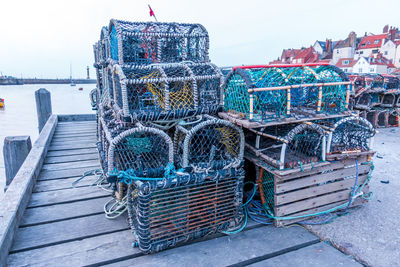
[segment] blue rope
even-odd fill
[[[162,180],[166,178],[169,179],[176,177],[176,172],[173,163],[168,163],[164,171],[164,177],[142,177],[136,176],[135,172],[133,169],[129,169],[125,171],[119,171],[115,169],[114,171],[110,172],[109,173],[110,176],[117,176],[120,182],[123,182],[127,184],[132,184],[132,182],[136,180],[147,181],[158,181]]]

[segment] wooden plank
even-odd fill
[[[132,244],[134,238],[130,229],[109,234],[102,235],[71,242],[30,250],[9,255],[8,260],[8,266],[21,266],[50,267],[65,266],[66,262],[70,266],[82,266],[115,259],[118,258],[133,256],[141,254],[138,248],[132,248],[131,244]]]
[[[319,239],[304,229],[299,227],[293,227],[285,229],[266,226],[239,233],[239,234],[222,237],[175,248],[167,250],[151,255],[146,255],[127,260],[114,263],[106,266],[186,266],[190,263],[199,266],[226,266],[235,264],[239,264],[255,258],[285,250],[289,251],[299,246],[307,246],[312,244],[319,243]]]
[[[58,115],[58,118],[59,122],[69,122],[74,121],[72,122],[81,121],[95,121],[96,119],[96,114],[61,114],[63,115]]]
[[[355,183],[355,178],[350,178],[352,179],[347,179],[331,183],[324,184],[322,185],[318,185],[307,188],[300,190],[293,191],[291,192],[278,195],[275,195],[274,200],[274,205],[278,206],[284,204],[308,198],[314,197],[320,195],[345,189],[348,189],[353,187]],[[367,174],[363,175],[360,175],[357,182],[357,185],[360,185],[364,183],[368,176]]]
[[[365,152],[350,153],[332,154],[330,154],[326,156],[327,160],[332,160],[330,161],[338,160],[342,160],[348,158],[353,158],[351,159],[357,158],[362,155],[362,156],[366,155],[367,156],[371,156],[371,157],[377,152],[373,151],[363,151]]]
[[[95,153],[99,153],[98,152],[97,148],[83,148],[79,149],[66,150],[56,151],[50,151],[47,153],[47,157],[56,157],[60,156],[79,155]]]
[[[71,188],[72,188],[72,182],[73,182],[79,178],[80,178],[80,176],[76,176],[76,177],[61,179],[50,180],[38,181],[36,184],[33,192],[42,192],[56,190]],[[87,176],[87,177],[79,181],[79,183],[75,186],[78,187],[89,186],[93,184],[96,180],[98,176]]]
[[[276,194],[278,194],[314,185],[330,181],[348,176],[354,175],[356,174],[356,170],[355,166],[350,168],[340,169],[331,172],[304,177],[302,177],[299,179],[289,181],[280,183],[276,178],[275,189]],[[361,175],[369,172],[371,166],[367,165],[359,165],[359,175]]]
[[[58,125],[66,126],[71,125],[81,125],[96,124],[96,120],[91,120],[87,121],[59,121]]]
[[[350,196],[352,189],[348,189],[342,191],[328,194],[296,202],[277,207],[275,207],[275,216],[280,217],[295,213],[296,212],[305,210],[317,207],[344,200],[348,200]]]
[[[348,203],[349,199],[345,200],[318,207],[304,211],[295,213],[290,215],[292,217],[320,213],[318,212],[323,212],[337,207],[343,204]],[[276,225],[274,226],[280,227],[292,224],[298,222],[312,219],[312,217],[308,217],[304,218],[300,218],[288,220],[275,220],[274,224]],[[367,202],[368,201],[360,198],[358,198],[349,206],[351,207],[355,207],[363,204]],[[362,191],[365,193],[370,189],[366,188]]]
[[[38,138],[35,142],[28,156],[20,168],[13,181],[8,188],[3,197],[0,207],[0,266],[5,266],[8,255],[8,252],[11,246],[20,221],[23,215],[24,210],[28,204],[34,183],[38,176],[42,165],[51,139],[57,124],[57,115],[52,115],[47,121]]]
[[[248,266],[255,267],[264,267],[287,266],[312,266],[335,267],[339,266],[354,267],[362,267],[363,265],[359,263],[352,258],[329,245],[324,242],[319,242],[319,243],[306,247],[276,256],[268,258],[264,260],[259,261],[256,263]]]
[[[85,140],[76,139],[78,140],[62,141],[53,141],[51,144],[52,147],[62,146],[63,147],[70,146],[74,146],[79,145],[83,147],[89,146],[93,147],[94,145],[95,147],[97,142],[96,139],[90,139],[89,141]]]
[[[355,165],[355,159],[346,159],[346,160],[330,162],[329,161],[321,163],[326,163],[316,167],[314,164],[314,168],[304,168],[304,171],[292,170],[278,171],[280,170],[274,171],[273,171],[276,176],[281,180],[288,180],[300,177],[307,175],[315,174],[320,172],[325,171],[344,168],[350,166]],[[358,159],[358,164],[361,164],[365,162],[367,157],[365,156],[360,156]]]
[[[76,217],[94,214],[104,213],[103,207],[106,202],[112,197],[110,196],[106,196],[102,198],[98,198],[82,201],[78,201],[70,203],[54,205],[42,207],[34,208],[30,208],[25,211],[24,216],[20,224],[20,226],[26,227],[27,225],[40,224],[57,221],[69,219]]]
[[[99,188],[89,187],[79,187],[77,188],[65,189],[61,190],[41,192],[35,193],[32,194],[30,203],[28,205],[29,208],[65,203],[81,200],[89,199],[99,197],[109,196],[111,194]]]
[[[77,177],[82,175],[86,172],[94,169],[96,168],[90,167],[83,167],[85,168],[80,168],[64,170],[60,170],[56,171],[52,170],[45,170],[41,172],[38,181],[48,180],[59,179],[69,178],[73,177]]]
[[[58,157],[48,157],[45,159],[45,163],[51,164],[52,163],[60,163],[73,162],[81,160],[98,160],[99,156],[99,155],[96,151],[95,153],[85,154],[82,155],[82,154],[66,156]]]
[[[72,169],[90,167],[100,167],[100,164],[98,159],[94,159],[96,160],[86,160],[70,162],[59,163],[45,164],[43,165],[42,170],[59,170]]]
[[[96,145],[93,143],[77,143],[79,144],[61,145],[53,145],[49,147],[49,151],[55,151],[68,150],[72,150],[86,148],[96,148]]]
[[[129,227],[126,221],[126,216],[121,216],[113,220],[109,220],[105,218],[104,214],[99,214],[80,218],[57,222],[48,224],[44,224],[21,228],[18,231],[16,235],[15,240],[11,249],[11,253],[49,246],[57,244],[79,240],[81,239],[109,233],[120,230],[127,230]]]
[[[76,141],[78,140],[82,142],[97,142],[97,138],[96,135],[90,135],[92,136],[87,136],[76,138],[78,137],[63,137],[53,138],[52,141],[54,143],[65,142]]]
[[[56,135],[54,135],[54,138],[70,138],[81,137],[96,136],[96,134],[91,132],[92,133],[84,133],[68,134],[59,133]]]

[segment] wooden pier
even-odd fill
[[[90,184],[95,180],[94,176],[81,181],[75,188],[70,184],[85,172],[100,167],[96,146],[96,123],[93,115],[83,115],[63,116],[51,115],[26,160],[6,192],[0,211],[2,218],[0,225],[1,257],[0,266],[103,266],[244,266],[248,265],[261,266],[362,266],[357,262],[301,227],[276,228],[259,224],[249,220],[248,226],[240,233],[233,235],[220,234],[203,238],[153,255],[145,255],[137,248],[132,248],[133,236],[128,224],[126,214],[114,220],[105,219],[102,206],[110,199],[110,193]]]

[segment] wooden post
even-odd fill
[[[10,184],[28,155],[32,147],[30,136],[9,136],[4,139],[3,153],[5,166],[6,182],[5,191]]]
[[[289,115],[290,115],[291,111],[291,88],[288,88],[287,91],[287,109],[286,114]]]
[[[250,111],[249,119],[253,119],[254,105],[254,95],[252,94],[250,94],[250,103],[249,103],[250,105],[249,110],[250,108],[249,112]]]
[[[318,96],[317,109],[318,114],[321,110],[322,102],[322,90],[323,88],[324,87],[320,86],[318,92]]]
[[[345,108],[346,109],[348,109],[349,105],[350,95],[350,85],[351,84],[347,85],[346,90],[347,88],[346,93]]]
[[[36,106],[37,110],[38,122],[39,133],[41,132],[48,119],[52,114],[51,97],[50,92],[43,88],[42,88],[36,91],[35,92]]]

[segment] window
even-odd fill
[[[358,52],[361,54],[363,54],[363,51]]]
[[[378,49],[374,49],[373,51],[372,49],[372,53],[378,53]]]
[[[344,69],[344,72],[347,72],[347,69]]]
[[[343,65],[348,65],[349,64],[349,60],[344,60],[343,63]]]
[[[363,47],[365,47],[367,45],[364,43],[360,45]]]
[[[339,54],[339,50],[338,49],[336,50],[337,54]]]
[[[374,68],[370,68],[370,72],[374,72]]]
[[[380,42],[380,40],[378,39],[374,41],[374,44],[379,44]]]
[[[359,73],[362,73],[362,68],[359,68]]]
[[[384,55],[388,55],[388,51],[384,51]]]

